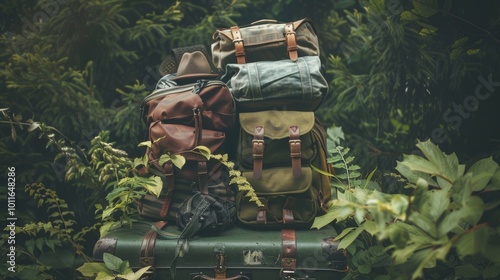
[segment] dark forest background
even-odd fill
[[[313,20],[320,41],[322,62],[331,89],[317,113],[328,129],[333,144],[349,147],[365,178],[373,170],[377,170],[372,179],[387,193],[399,192],[394,179],[384,174],[393,173],[397,162],[405,154],[417,153],[415,146],[418,140],[430,140],[448,154],[454,152],[462,162],[469,164],[487,156],[500,163],[500,1],[432,0],[316,0],[210,0],[188,1],[76,0],[3,0],[0,4],[0,131],[1,217],[7,212],[7,190],[4,186],[11,167],[15,167],[16,189],[16,214],[18,226],[25,225],[18,234],[18,262],[27,277],[72,279],[75,268],[90,257],[93,244],[99,236],[99,221],[94,205],[103,203],[111,185],[121,176],[116,170],[129,163],[124,158],[140,157],[145,151],[136,145],[144,139],[145,126],[139,118],[141,101],[155,86],[160,76],[159,65],[172,48],[202,44],[209,49],[216,28],[247,24],[265,17],[286,22],[308,17]],[[50,220],[57,215],[63,219]],[[3,261],[2,274],[7,267]]]

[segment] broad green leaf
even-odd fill
[[[186,162],[186,158],[184,156],[180,155],[171,155],[170,159],[175,166],[181,170]]]
[[[391,223],[391,227],[399,227],[408,232],[410,237],[411,242],[421,244],[425,244],[434,242],[435,240],[429,236],[429,235],[419,228],[415,226],[399,221],[392,224]]]
[[[417,184],[418,179],[422,179],[426,181],[428,185],[437,185],[437,184],[428,173],[417,171],[410,169],[410,166],[406,165],[406,162],[402,162],[398,161],[396,166],[396,170],[407,179],[409,183]]]
[[[136,278],[134,279],[141,279],[141,276],[148,271],[148,269],[152,266],[146,266],[148,267],[144,267],[135,272],[135,276]]]
[[[123,264],[123,260],[109,253],[105,252],[103,254],[103,260],[106,266],[113,271],[119,272]]]
[[[107,208],[103,210],[102,217],[102,219],[104,219],[110,216],[115,210],[115,208],[113,207],[108,206]]]
[[[376,223],[370,220],[366,220],[364,223],[365,230],[370,234],[373,236],[379,232],[377,228]]]
[[[354,208],[353,204],[345,201],[339,200],[333,200],[332,204],[328,210],[324,215],[316,217],[312,226],[312,228],[316,228],[319,229],[331,223],[336,220],[337,221],[342,221],[346,219],[354,213]]]
[[[99,272],[96,278],[94,279],[97,280],[112,280],[116,279],[115,275],[108,274],[107,272]]]
[[[159,197],[160,194],[163,188],[163,183],[160,177],[158,176],[151,176],[145,180],[143,185],[145,189],[149,191],[151,193]]]
[[[489,235],[490,231],[488,227],[483,226],[471,231],[466,234],[460,237],[456,245],[457,251],[462,258],[469,255],[473,255],[485,252],[488,248],[488,243]]]
[[[485,190],[490,191],[496,191],[500,190],[500,169],[499,167],[491,178],[490,182],[485,188]]]
[[[467,173],[471,173],[472,175],[471,184],[472,182],[472,191],[480,191],[484,189],[489,182],[491,178],[495,173],[498,168],[498,164],[490,157],[478,161],[470,167]]]
[[[339,240],[343,238],[352,231],[356,229],[356,227],[347,227],[349,228],[345,228],[339,235],[335,237],[334,241],[335,241]]]
[[[425,198],[426,202],[424,208],[425,209],[421,209],[424,214],[430,218],[432,222],[437,222],[443,213],[448,209],[450,202],[450,198],[448,192],[443,190],[432,190],[427,192],[426,193]]]
[[[138,147],[145,146],[151,148],[152,146],[152,142],[150,141],[145,141],[140,143],[139,142]]]
[[[439,147],[434,144],[429,140],[423,142],[418,142],[416,146],[423,152],[428,161],[437,169],[429,174],[435,174],[440,176],[446,179],[451,182],[453,182],[460,176],[464,174],[459,172],[460,170],[457,156],[453,153],[454,154],[447,155],[439,149]]]
[[[465,221],[468,224],[464,227],[472,226],[476,225],[482,216],[484,209],[484,202],[478,197],[474,196],[469,198],[462,208],[453,211],[445,216],[438,226],[438,231],[440,236],[446,235],[448,233],[457,229],[461,228],[463,229],[459,231],[465,230],[462,225]]]
[[[149,161],[148,156],[146,153],[145,155],[139,158],[135,158],[133,164],[134,168],[136,168],[142,166],[147,166]]]
[[[113,272],[103,263],[91,262],[93,263],[85,263],[81,266],[76,269],[78,271],[84,276],[89,277],[91,277],[100,272],[104,272],[109,274],[113,274]]]
[[[418,212],[414,212],[410,214],[409,219],[409,220],[417,226],[422,230],[429,236],[430,236],[435,239],[439,239],[437,232],[436,226],[435,223],[426,216]]]
[[[410,240],[410,236],[408,232],[404,229],[400,227],[394,227],[390,226],[386,229],[391,233],[389,233],[389,237],[391,241],[395,246],[397,249],[401,249],[406,247],[409,240]]]
[[[194,149],[194,150],[198,150],[203,156],[207,158],[207,160],[209,160],[211,155],[211,152],[209,148],[205,146],[196,146]]]
[[[452,43],[451,48],[456,48],[461,46],[470,39],[468,38],[470,37],[463,37],[453,42],[453,45]]]
[[[414,8],[413,10],[409,11],[404,11],[400,14],[400,18],[403,20],[414,21],[419,20],[421,18],[416,12]]]
[[[169,154],[162,154],[158,160],[158,164],[161,166],[162,166],[167,162],[172,160],[172,156]]]
[[[437,0],[413,0],[413,3],[416,13],[425,18],[429,17],[435,14],[439,11],[439,8]]]
[[[344,237],[343,237],[339,243],[338,248],[340,249],[344,249],[346,248],[353,243],[356,239],[364,230],[364,225],[360,225],[359,227],[354,230],[350,232]]]

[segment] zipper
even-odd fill
[[[192,93],[198,94],[204,88],[210,86],[216,85],[227,86],[224,82],[217,80],[199,80],[195,83],[187,84],[188,85],[183,85],[162,89],[158,89],[154,91],[143,99],[140,110],[141,110],[141,115],[140,113],[141,119],[144,114],[145,104],[149,101],[153,99],[162,97],[166,96],[170,94],[174,94],[184,92],[188,89],[192,88]]]

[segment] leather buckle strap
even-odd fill
[[[160,217],[165,218],[166,218],[169,210],[173,195],[174,189],[175,189],[175,185],[173,169],[173,164],[170,160],[163,165],[163,169],[164,169],[167,187],[167,191],[168,191],[165,197],[163,202],[162,207],[160,210]]]
[[[289,23],[285,25],[285,33],[287,45],[287,49],[289,58],[293,61],[297,61],[298,57],[298,50],[296,37],[296,33],[293,28],[293,23]]]
[[[237,63],[240,64],[245,64],[246,62],[244,47],[244,41],[241,35],[241,34],[240,30],[238,26],[234,26],[230,28],[233,37],[233,41],[235,48],[235,54],[237,59]]]
[[[265,144],[264,141],[264,127],[262,126],[256,126],[254,130],[254,137],[252,141],[253,163],[253,175],[254,179],[260,179],[262,176],[264,149]]]
[[[294,274],[297,266],[296,263],[297,262],[296,258],[297,254],[296,235],[295,230],[291,229],[282,229],[281,232],[282,239],[281,262],[281,279],[291,279],[290,276]]]
[[[291,126],[289,129],[290,138],[289,142],[290,148],[290,154],[292,166],[292,170],[294,178],[298,178],[302,175],[301,172],[301,148],[300,131],[298,126]]]
[[[151,266],[143,276],[146,276],[141,279],[153,279],[155,272],[155,250],[154,250],[157,234],[156,230],[150,229],[145,235],[142,241],[140,251],[140,255],[139,264],[144,267]],[[163,228],[168,222],[163,221],[159,221],[154,224],[155,227],[159,229]]]
[[[204,194],[208,194],[207,178],[208,174],[207,167],[207,161],[199,159],[198,160],[198,170],[197,172],[198,176],[198,180],[199,188],[200,192]]]
[[[294,222],[293,208],[296,203],[297,199],[291,196],[286,199],[282,212],[282,220],[284,224],[289,224]]]

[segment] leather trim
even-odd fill
[[[208,174],[207,167],[207,161],[206,161],[202,159],[198,159],[198,180],[199,188],[200,192],[204,194],[208,194],[207,178]]]
[[[140,251],[140,255],[139,264],[143,267],[151,266],[145,274],[149,278],[153,277],[155,272],[155,244],[157,233],[154,229],[150,229],[145,235],[142,241]],[[164,221],[159,221],[154,224],[156,228],[161,229],[168,223]]]
[[[173,165],[171,161],[169,161],[165,163],[163,167],[165,172],[167,188],[168,191],[164,199],[162,207],[160,210],[160,217],[165,218],[166,218],[169,210],[173,195],[173,193],[175,188],[173,168]]]
[[[292,170],[294,178],[298,178],[302,175],[301,172],[301,148],[300,131],[298,126],[290,126],[289,130],[290,136],[289,144],[290,146],[290,153],[292,168]]]
[[[283,210],[283,215],[282,219],[284,224],[290,224],[294,222],[294,218],[293,211],[294,206],[297,200],[296,198],[292,197],[288,197],[286,200],[282,212]]]
[[[294,29],[293,23],[287,23],[285,26],[285,32],[287,45],[287,49],[289,58],[293,61],[297,61],[298,57],[298,50],[296,37],[296,33]]]
[[[282,241],[281,264],[282,270],[290,270],[294,271],[296,268],[296,260],[297,252],[296,237],[295,230],[291,229],[281,229]]]
[[[244,47],[244,41],[241,35],[241,33],[238,26],[234,26],[230,28],[231,33],[233,37],[233,41],[235,48],[235,54],[237,59],[237,63],[240,64],[245,64],[246,62]]]
[[[256,179],[260,179],[262,176],[264,149],[265,144],[264,141],[264,127],[262,126],[256,126],[254,129],[252,145],[253,157],[253,178]]]

